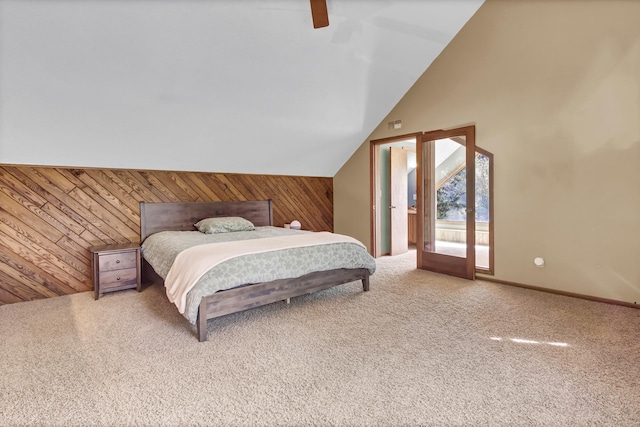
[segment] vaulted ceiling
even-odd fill
[[[330,26],[314,30],[308,0],[47,0],[0,0],[0,163],[249,173],[318,176],[333,176],[484,2],[480,0],[327,0]]]

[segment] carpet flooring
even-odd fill
[[[415,269],[415,251],[406,255],[380,258],[369,292],[362,292],[358,282],[314,294],[209,321],[209,342],[199,343],[194,329],[166,299],[161,288],[149,285],[140,294],[133,290],[108,294],[94,302],[91,292],[0,307],[0,426],[189,426],[193,425],[224,426],[301,425],[390,426],[406,425],[449,426],[640,426],[640,310],[605,304],[480,281],[471,282]]]

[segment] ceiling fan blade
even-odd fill
[[[310,0],[313,23],[314,28],[328,27],[329,23],[328,13],[327,9],[326,0]]]

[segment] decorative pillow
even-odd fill
[[[206,218],[196,223],[195,226],[200,232],[207,234],[211,234],[241,231],[248,231],[255,230],[254,224],[247,220],[241,217],[217,217],[215,218]]]

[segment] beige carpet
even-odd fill
[[[199,343],[191,326],[166,300],[161,289],[155,287],[109,294],[95,302],[89,293],[0,307],[0,358],[3,367],[0,382],[0,425],[285,425],[584,426],[589,425],[640,426],[640,311],[479,281],[471,282],[415,270],[414,251],[406,256],[380,258],[378,272],[372,277],[370,293],[362,293],[357,283],[309,296],[209,322],[210,341]]]

